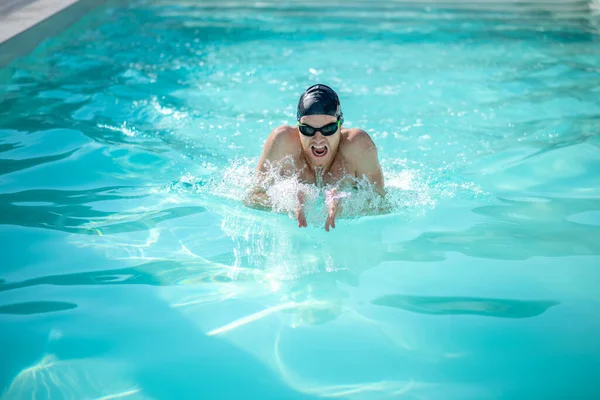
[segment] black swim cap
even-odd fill
[[[336,117],[343,123],[343,114],[341,110],[340,100],[336,92],[327,85],[317,84],[308,88],[301,96],[298,104],[297,115],[298,122],[303,116],[310,115],[330,115]]]

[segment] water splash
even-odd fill
[[[387,214],[408,216],[412,213],[420,213],[425,208],[434,207],[439,200],[453,198],[469,199],[474,198],[485,198],[489,195],[478,184],[461,179],[451,167],[434,169],[425,167],[421,169],[399,168],[394,164],[389,168],[382,168],[386,185],[386,194],[385,199],[378,195],[374,186],[365,178],[346,176],[341,180],[348,183],[340,193],[344,200],[340,219],[355,219],[367,215]],[[262,186],[269,197],[272,210],[277,213],[286,214],[293,220],[298,203],[298,191],[305,193],[305,210],[308,223],[320,226],[327,214],[325,192],[333,186],[304,184],[299,179],[299,173],[285,175],[281,175],[278,169],[282,165],[274,165],[264,173],[261,180],[266,183]],[[170,192],[201,194],[209,194],[242,203],[256,182],[256,159],[248,158],[235,158],[221,173],[198,177],[191,174],[183,176],[165,189]]]
[[[244,201],[257,183],[255,170],[256,158],[236,158],[224,170],[213,170],[208,173],[200,168],[197,175],[189,174],[157,191],[186,199],[220,215],[220,229],[231,242],[233,247],[227,261],[229,268],[227,275],[234,280],[244,269],[258,269],[280,280],[293,280],[322,271],[328,272],[350,270],[356,272],[368,266],[373,266],[386,259],[389,250],[382,240],[388,226],[397,226],[399,221],[406,222],[424,215],[437,206],[438,201],[460,198],[484,198],[488,195],[475,183],[463,180],[451,170],[398,168],[396,164],[388,162],[384,174],[386,181],[386,195],[383,199],[367,180],[349,177],[346,181],[351,183],[340,192],[344,197],[342,211],[337,220],[335,232],[327,233],[324,229],[327,213],[325,193],[330,187],[301,183],[295,173],[281,175],[274,165],[258,181],[268,183],[266,190],[272,206],[272,213],[244,206]],[[299,189],[305,193],[305,211],[308,227],[299,229],[295,220]]]

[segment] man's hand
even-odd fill
[[[299,228],[303,227],[307,227],[306,216],[305,218],[304,207],[304,193],[300,191],[298,193],[298,205],[296,210],[296,214],[298,222],[298,226]]]
[[[331,206],[329,210],[328,215],[326,222],[325,229],[328,233],[329,232],[329,228],[335,228],[335,219],[338,212],[338,207],[336,206]]]
[[[326,193],[326,203],[328,207],[328,215],[325,226],[325,229],[328,233],[330,228],[335,228],[335,220],[341,211],[340,201],[340,197],[338,194],[337,189],[334,188]]]
[[[242,202],[248,207],[264,211],[270,211],[271,207],[270,200],[268,195],[262,191],[254,190],[246,195]]]

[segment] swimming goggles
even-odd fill
[[[333,122],[318,128],[298,122],[298,129],[303,135],[311,137],[315,135],[317,131],[320,131],[323,136],[330,136],[336,133],[341,124],[341,120],[337,120],[339,121]]]

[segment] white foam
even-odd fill
[[[262,174],[257,174],[255,170],[257,159],[234,159],[223,171],[212,175],[212,179],[207,180],[188,175],[183,177],[175,185],[171,185],[171,190],[205,193],[239,202],[243,201],[254,188],[261,187],[268,196],[272,211],[282,214],[287,214],[291,219],[296,219],[296,211],[299,204],[298,191],[304,192],[304,209],[308,224],[323,225],[327,215],[326,191],[330,190],[332,186],[301,183],[299,173],[289,159],[272,165]],[[375,187],[365,178],[345,177],[346,186],[337,189],[343,207],[338,219],[352,219],[367,215],[394,214],[419,214],[428,208],[434,207],[439,200],[458,196],[477,197],[486,195],[475,183],[462,181],[453,172],[422,169],[384,169],[385,187],[386,194],[384,199],[375,191]],[[282,167],[286,167],[286,173],[280,173]]]

